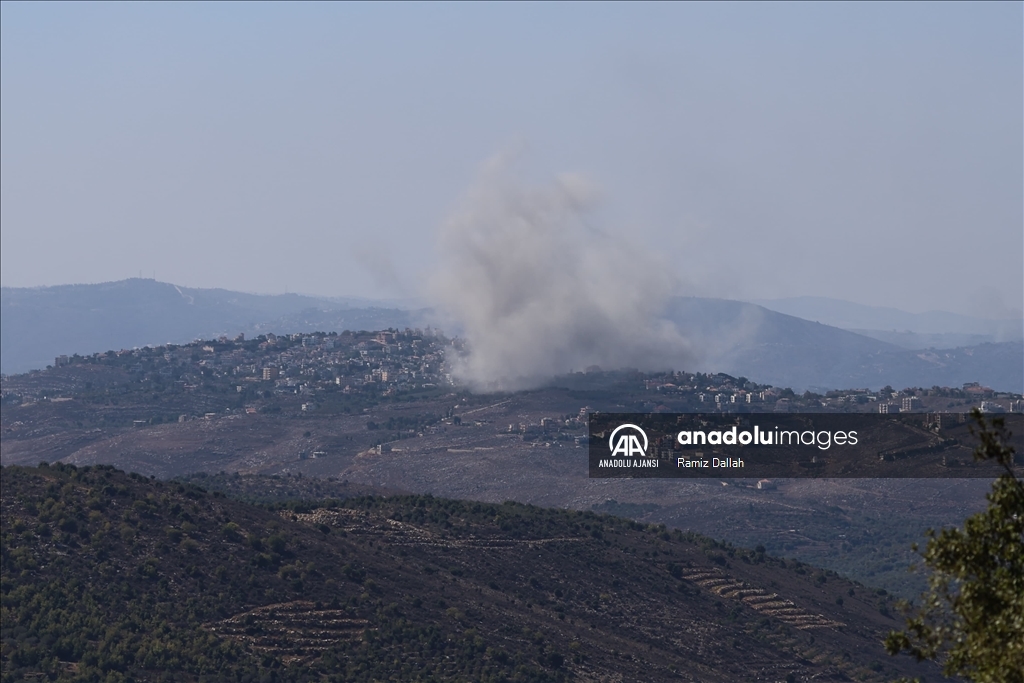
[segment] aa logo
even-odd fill
[[[623,424],[613,430],[609,438],[609,446],[612,456],[639,457],[645,457],[648,446],[648,439],[644,431],[638,426],[631,424]]]

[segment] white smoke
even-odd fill
[[[584,178],[566,174],[547,187],[528,187],[514,180],[501,162],[490,165],[440,232],[440,266],[430,285],[437,307],[460,327],[469,353],[449,360],[457,377],[478,389],[517,389],[534,386],[555,375],[596,365],[604,369],[627,367],[654,370],[681,366],[690,359],[689,346],[672,324],[659,317],[676,283],[665,264],[652,254],[588,227],[585,219],[596,203],[596,192]]]

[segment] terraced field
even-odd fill
[[[258,652],[278,655],[283,663],[289,664],[317,656],[345,641],[359,640],[369,624],[368,620],[349,618],[345,610],[325,608],[318,604],[308,601],[297,600],[285,603],[273,604],[259,607],[206,626],[212,633],[249,645]]]
[[[844,623],[809,611],[782,597],[777,593],[751,586],[748,582],[736,579],[718,570],[697,570],[683,573],[682,578],[718,596],[739,601],[761,614],[776,618],[783,623],[802,630],[818,628],[834,628],[844,626]]]

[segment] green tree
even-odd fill
[[[966,520],[963,527],[928,532],[929,540],[922,559],[930,570],[929,589],[922,597],[922,604],[909,615],[905,631],[891,631],[884,644],[890,655],[905,651],[920,660],[941,662],[945,676],[960,676],[978,683],[1024,683],[1024,484],[1014,473],[1014,449],[1007,445],[1010,436],[1001,417],[988,422],[976,408],[972,414],[979,426],[975,432],[981,441],[975,451],[975,459],[996,461],[1005,471],[997,478],[988,496],[988,508]]]

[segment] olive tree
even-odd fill
[[[922,596],[921,605],[910,609],[905,630],[891,632],[884,643],[889,654],[906,652],[919,659],[939,662],[946,676],[960,676],[976,683],[1024,683],[1024,483],[1015,475],[1013,450],[1002,417],[987,421],[976,408],[972,414],[978,425],[973,431],[981,440],[974,453],[976,459],[996,461],[1003,470],[986,496],[989,502],[987,509],[968,518],[962,527],[928,532],[929,539],[922,555],[929,572],[929,588]]]

